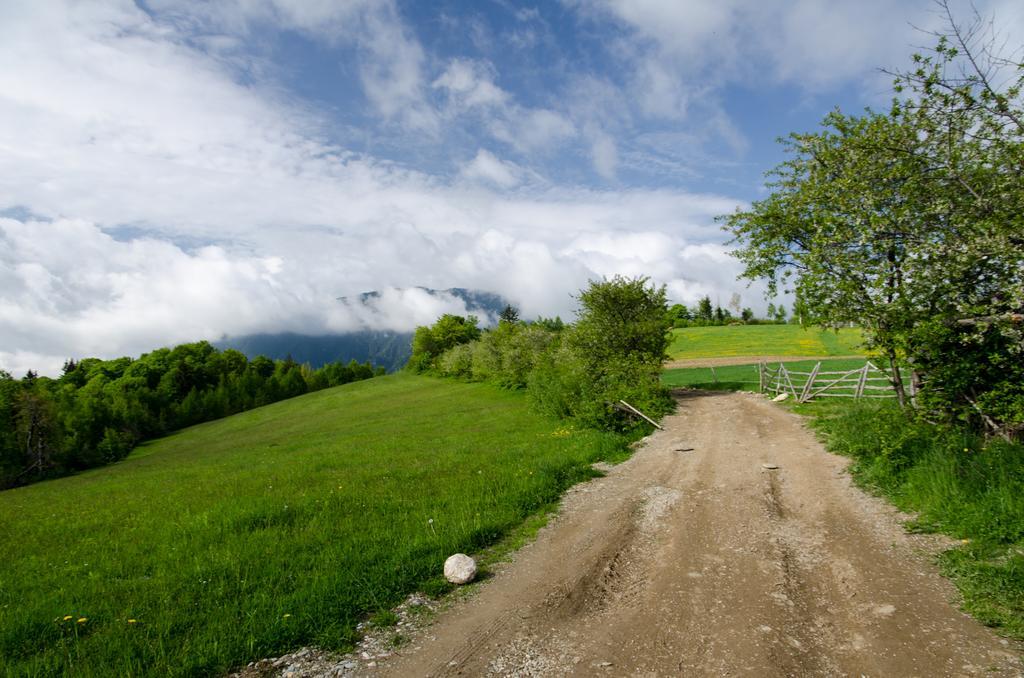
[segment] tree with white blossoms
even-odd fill
[[[744,277],[767,279],[771,295],[783,284],[791,284],[806,311],[827,327],[853,321],[863,327],[869,345],[887,356],[901,404],[906,396],[897,365],[905,357],[922,375],[922,404],[946,415],[977,419],[1006,438],[1024,431],[1024,386],[1010,365],[1023,363],[1020,321],[1024,300],[1024,63],[997,54],[995,31],[976,14],[968,25],[958,24],[945,1],[938,3],[948,22],[930,53],[914,56],[911,71],[893,71],[896,95],[889,110],[853,116],[836,111],[825,118],[821,132],[791,135],[784,142],[791,157],[770,172],[772,194],[749,208],[721,218],[739,246],[735,253],[745,265]]]

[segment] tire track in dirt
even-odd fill
[[[953,587],[937,574],[929,556],[939,547],[936,538],[905,534],[893,509],[851,487],[843,459],[826,453],[796,416],[751,394],[689,392],[678,396],[679,410],[628,460],[602,478],[577,486],[566,495],[560,515],[475,594],[454,607],[375,673],[400,676],[717,675],[796,676],[898,676],[1023,675],[1019,646],[1000,638],[955,608]]]

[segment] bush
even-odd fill
[[[939,321],[920,324],[911,336],[915,368],[924,377],[918,403],[935,417],[951,422],[959,421],[977,431],[996,429],[1008,437],[1018,437],[1024,434],[1024,346],[1019,328],[992,323],[978,326],[955,326]]]
[[[415,372],[426,372],[433,368],[437,357],[446,351],[458,345],[465,344],[479,339],[481,331],[477,325],[477,318],[471,315],[467,317],[445,314],[432,326],[421,326],[416,329],[412,344],[412,354],[406,367]]]
[[[621,432],[647,426],[616,407],[624,399],[650,416],[659,417],[672,410],[672,400],[658,378],[669,340],[664,288],[649,287],[647,278],[617,278],[593,282],[580,295],[581,308],[577,322],[568,328],[555,324],[513,322],[505,320],[472,340],[433,354],[438,349],[437,328],[443,321],[454,324],[444,316],[435,326],[417,328],[411,370],[432,370],[443,376],[491,382],[506,388],[525,388],[537,408],[554,416],[577,419],[584,426]]]

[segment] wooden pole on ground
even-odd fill
[[[641,417],[660,430],[664,430],[664,428],[656,422],[625,401],[620,399],[620,403],[631,411],[637,415]]]

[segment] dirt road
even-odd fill
[[[560,516],[477,593],[445,614],[408,648],[375,671],[397,676],[513,675],[518,676],[598,675],[621,676],[906,676],[1023,675],[1019,649],[955,609],[953,588],[936,573],[928,555],[935,539],[906,535],[891,508],[851,487],[843,459],[827,454],[795,416],[751,394],[681,395],[679,411],[629,461],[611,470],[608,476],[576,487],[567,495]]]

